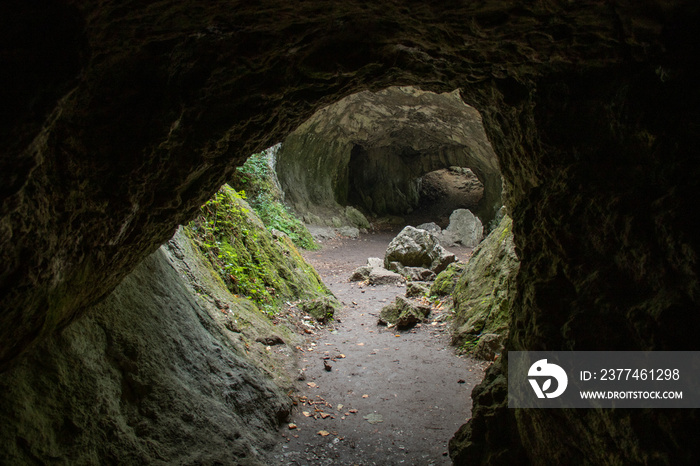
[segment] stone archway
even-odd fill
[[[166,0],[157,3],[93,1],[35,3],[13,0],[0,5],[3,36],[2,80],[0,195],[0,370],[5,370],[37,340],[56,333],[92,308],[164,241],[222,184],[245,156],[276,143],[321,108],[359,91],[411,84],[437,93],[461,89],[462,97],[479,111],[503,173],[521,265],[508,349],[558,349],[695,350],[700,320],[697,217],[699,133],[698,4],[686,1],[527,2],[414,3],[390,2],[201,2]],[[693,436],[697,423],[695,411],[507,411],[503,367],[497,364],[475,394],[474,418],[452,447],[456,462],[562,462],[576,457],[595,463],[696,463],[700,453]]]
[[[419,181],[422,176],[435,170],[456,166],[471,168],[484,186],[484,195],[475,212],[487,224],[502,205],[502,183],[497,158],[484,132],[481,118],[477,111],[463,102],[458,92],[439,94],[421,91],[410,87],[393,87],[375,93],[363,92],[350,96],[318,112],[288,137],[278,153],[277,172],[288,201],[301,213],[326,208],[339,213],[347,204],[354,204],[371,214],[406,214],[417,207],[420,195]]]

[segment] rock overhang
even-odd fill
[[[345,2],[326,9],[315,3],[248,5],[238,2],[203,5],[171,0],[153,4],[85,1],[70,4],[75,33],[67,43],[58,34],[56,47],[79,59],[62,74],[53,60],[5,86],[4,93],[36,98],[41,90],[48,90],[36,111],[3,117],[1,172],[5,187],[0,196],[0,359],[3,368],[41,334],[56,332],[111,290],[143,258],[165,241],[220,186],[243,157],[278,141],[322,107],[358,91],[412,84],[437,93],[461,89],[462,99],[477,108],[500,161],[521,264],[509,347],[516,350],[534,347],[596,349],[610,343],[625,349],[694,349],[698,302],[696,210],[698,164],[693,155],[698,145],[697,35],[698,7],[691,2],[553,2],[518,5],[493,1],[456,6],[426,3],[411,5]],[[639,462],[658,457],[687,461],[695,452],[691,414],[655,412],[631,415],[643,432],[609,432],[630,448],[610,453],[588,438],[586,453],[599,462]],[[578,444],[580,438],[567,432],[588,432],[590,426],[615,426],[624,414],[599,413],[567,417],[568,430],[543,413],[521,414],[518,432],[559,431],[559,442],[524,436],[527,450],[556,457],[554,449]],[[483,459],[502,450],[486,440],[491,418],[513,428],[515,421],[489,414],[486,394],[474,415],[482,423],[462,452]],[[18,32],[2,59],[2,70],[17,70],[12,59],[41,52],[46,43],[30,39],[39,29],[3,26],[0,30]],[[27,8],[0,15],[2,23],[29,24],[34,12]],[[687,445],[686,453],[668,450],[667,445]],[[49,296],[55,304],[47,316]]]

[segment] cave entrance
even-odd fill
[[[468,209],[473,212],[477,211],[479,204],[483,198],[484,192],[484,185],[470,168],[453,166],[446,169],[441,169],[430,172],[419,179],[420,193],[418,205],[410,217],[410,222],[419,224],[431,222],[435,222],[442,228],[446,228],[449,223],[449,217],[452,212],[458,209]]]
[[[502,180],[496,154],[487,138],[479,112],[462,101],[458,91],[437,94],[408,87],[393,87],[375,93],[367,91],[352,95],[317,112],[286,139],[278,152],[277,173],[288,203],[311,225],[323,227],[362,227],[347,213],[360,211],[376,226],[389,224],[395,228],[417,223],[433,222],[445,227],[454,208],[467,208],[480,219],[483,225],[489,225],[502,206]]]

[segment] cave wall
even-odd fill
[[[278,153],[277,172],[287,200],[299,213],[340,212],[345,205],[353,205],[375,215],[410,213],[419,203],[419,178],[432,171],[453,166],[470,167],[484,184],[484,195],[475,212],[487,223],[494,218],[496,211],[503,205],[502,182],[496,156],[486,136],[479,113],[462,101],[458,91],[438,94],[409,87],[393,87],[381,91],[357,93],[319,111],[287,137]]]
[[[245,156],[279,141],[319,109],[359,90],[409,84],[440,93],[460,88],[462,99],[480,112],[503,173],[518,255],[521,259],[508,349],[695,349],[698,323],[698,213],[693,204],[700,191],[697,155],[699,118],[697,3],[684,0],[507,2],[492,0],[468,3],[338,2],[198,2],[167,0],[153,4],[134,1],[8,1],[0,5],[2,102],[0,122],[0,370],[6,370],[29,346],[42,344],[101,299],[152,252],[218,188]],[[451,451],[456,462],[543,462],[688,464],[700,457],[699,446],[691,436],[698,424],[695,410],[509,411],[504,408],[503,375],[497,366],[475,397],[474,416]]]
[[[292,404],[286,393],[293,384],[281,367],[287,359],[293,367],[294,334],[280,326],[273,326],[251,302],[231,295],[181,229],[171,241],[149,256],[103,301],[63,331],[52,334],[23,354],[0,379],[0,464],[208,464],[265,465],[263,451],[275,442],[278,423],[289,414]],[[276,334],[288,342],[287,355],[276,361],[255,337]]]

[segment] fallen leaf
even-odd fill
[[[331,416],[330,414],[323,412],[321,412],[320,415],[322,419],[325,419]]]
[[[357,346],[364,346],[365,343],[361,342],[362,343],[357,343]]]
[[[353,408],[354,409],[349,409],[348,411],[349,413],[353,413],[353,414],[358,412],[358,410]]]
[[[321,430],[316,433],[324,437],[330,435],[329,431]]]
[[[381,415],[375,413],[371,413],[363,417],[363,419],[367,420],[367,422],[371,424],[375,424],[383,422],[383,419]]]
[[[400,337],[402,335],[398,334],[393,335],[396,337]]]
[[[307,383],[308,386],[312,388],[316,388],[317,386],[317,384],[313,382],[311,382]]]
[[[344,354],[340,354],[336,357],[339,358],[341,358],[342,359],[346,357]]]
[[[312,415],[307,411],[303,411],[302,413],[305,417],[309,417]]]
[[[293,423],[289,423],[288,426],[288,427],[290,430],[297,429],[297,425]]]
[[[363,393],[362,398],[369,398],[369,395],[368,394],[364,394]]]
[[[343,407],[343,405],[342,404],[338,404],[336,409],[339,411],[341,411]]]

